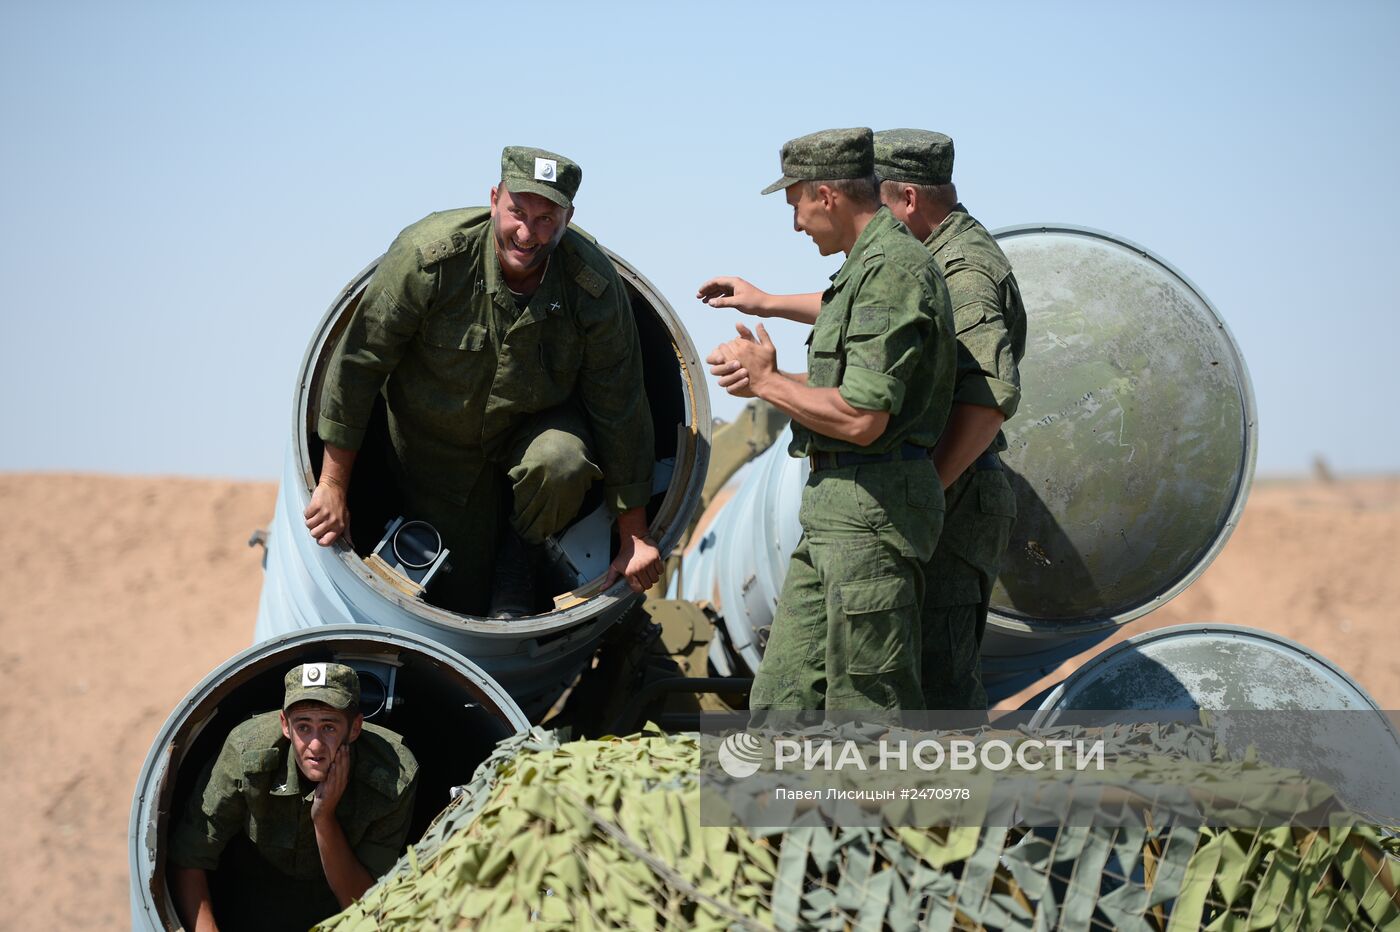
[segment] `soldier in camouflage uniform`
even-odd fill
[[[392,467],[403,495],[405,514],[432,522],[451,551],[452,572],[433,589],[435,602],[480,615],[492,591],[490,614],[506,617],[530,614],[533,595],[527,568],[545,537],[563,529],[576,514],[589,485],[601,478],[605,499],[617,517],[621,545],[606,582],[622,574],[635,591],[647,589],[660,573],[659,553],[648,533],[645,507],[651,495],[653,429],[644,389],[640,346],[627,292],[613,265],[588,236],[568,227],[581,169],[565,157],[537,149],[508,146],[502,153],[501,182],[491,190],[491,206],[435,213],[400,232],[378,266],[326,371],[317,426],[326,447],[319,481],[305,516],[308,528],[323,546],[331,544],[349,528],[346,489],[377,393],[387,401]],[[498,535],[498,516],[509,509],[510,531]],[[497,541],[512,554],[496,561]],[[500,563],[493,588],[490,569]]]
[[[952,303],[958,341],[956,385],[949,422],[932,455],[944,485],[947,508],[932,571],[931,594],[924,619],[922,676],[925,707],[932,709],[985,709],[988,703],[980,672],[980,649],[992,589],[1015,516],[1015,501],[997,454],[1007,448],[1000,425],[1014,414],[1020,397],[1018,365],[1025,349],[1026,315],[1009,261],[989,233],[959,203],[951,179],[954,146],[949,136],[925,131],[900,129],[875,133],[874,150],[883,203],[928,247],[944,276]],[[720,277],[702,284],[698,297],[715,307],[730,307],[752,315],[812,323],[820,305],[820,294],[776,295],[765,293],[739,277]]]
[[[769,641],[750,696],[753,709],[895,709],[920,707],[920,619],[931,581],[927,572],[942,521],[943,495],[928,453],[942,433],[952,395],[955,347],[947,291],[929,255],[879,202],[870,129],[825,131],[793,140],[782,148],[783,177],[763,193],[783,190],[794,211],[794,228],[811,236],[823,255],[845,252],[847,258],[820,299],[809,346],[807,374],[793,377],[777,370],[776,352],[761,324],[756,337],[739,324],[740,337],[716,349],[708,359],[723,388],[742,397],[762,397],[793,418],[792,456],[810,456],[811,470],[799,513],[804,534],[792,556]]]
[[[986,709],[987,698],[980,674],[980,650],[992,590],[1015,517],[1015,499],[997,455],[1008,447],[1000,426],[1015,413],[1020,397],[1018,367],[1026,342],[1026,314],[1009,260],[985,228],[959,203],[952,179],[954,143],[947,135],[922,130],[898,129],[875,133],[874,148],[882,201],[929,249],[945,279],[951,299],[958,342],[957,376],[948,426],[933,452],[934,461],[945,486],[947,509],[934,561],[930,609],[925,615],[923,633],[923,684],[926,706],[931,709]]]
[[[234,727],[217,757],[206,766],[170,838],[171,889],[185,928],[204,930],[219,924],[232,928],[303,929],[345,908],[393,865],[405,847],[417,786],[417,761],[396,733],[365,722],[359,710],[359,681],[354,669],[335,663],[309,663],[294,667],[285,675],[282,711],[260,714]]]

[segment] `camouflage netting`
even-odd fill
[[[350,908],[317,927],[322,930],[508,928],[530,924],[540,928],[1015,929],[1400,929],[1400,845],[1393,835],[1339,821],[1332,829],[1062,828],[1057,830],[840,828],[820,824],[817,812],[806,812],[798,827],[769,832],[700,826],[698,745],[694,735],[666,735],[652,729],[627,738],[562,743],[537,729],[502,743],[465,790],[386,877]]]

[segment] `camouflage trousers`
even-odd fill
[[[1007,546],[1016,511],[1014,495],[1002,470],[969,468],[945,491],[947,511],[932,562],[929,606],[923,617],[921,676],[924,706],[929,709],[958,710],[986,710],[988,701],[981,675],[980,647],[985,629],[992,588],[995,583],[1000,559]]]
[[[841,467],[812,473],[804,489],[799,516],[804,535],[792,555],[769,640],[752,689],[750,705],[755,710],[920,708],[921,619],[929,589],[927,571],[943,521],[943,496],[935,469],[928,459]]]
[[[533,415],[513,430],[503,448],[507,454],[498,462],[489,464],[481,472],[465,504],[456,503],[401,477],[405,516],[430,522],[438,531],[448,549],[451,572],[433,584],[431,601],[472,614],[485,614],[489,605],[495,553],[506,496],[510,496],[509,519],[514,529],[525,541],[537,543],[565,528],[577,514],[590,485],[603,477],[601,469],[592,459],[591,439],[584,416],[572,406],[563,406]]]

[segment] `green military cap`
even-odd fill
[[[349,666],[335,663],[304,663],[289,670],[284,678],[284,701],[282,707],[284,712],[297,702],[312,700],[323,703],[341,711],[349,712],[358,711],[360,696],[360,685],[357,673]]]
[[[873,134],[869,128],[858,128],[825,130],[791,140],[782,146],[780,158],[783,177],[763,190],[763,195],[784,189],[800,181],[825,181],[868,177],[874,173]]]
[[[508,146],[502,150],[501,167],[501,180],[510,191],[538,194],[565,208],[571,208],[573,198],[581,183],[581,169],[578,164],[563,156],[544,150],[530,147]]]
[[[941,185],[951,183],[954,158],[954,146],[952,138],[940,133],[915,129],[893,129],[874,133],[875,170],[882,180],[921,185]]]

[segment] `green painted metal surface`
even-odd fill
[[[1145,614],[1185,588],[1219,552],[1239,516],[1253,473],[1256,442],[1255,412],[1247,370],[1228,329],[1205,297],[1178,271],[1140,247],[1104,233],[1068,226],[1034,226],[998,231],[997,238],[1013,265],[1027,309],[1029,335],[1021,373],[1023,396],[1018,414],[1006,425],[1010,448],[1004,455],[1020,511],[992,600],[993,628],[1053,638],[1104,630]]]

